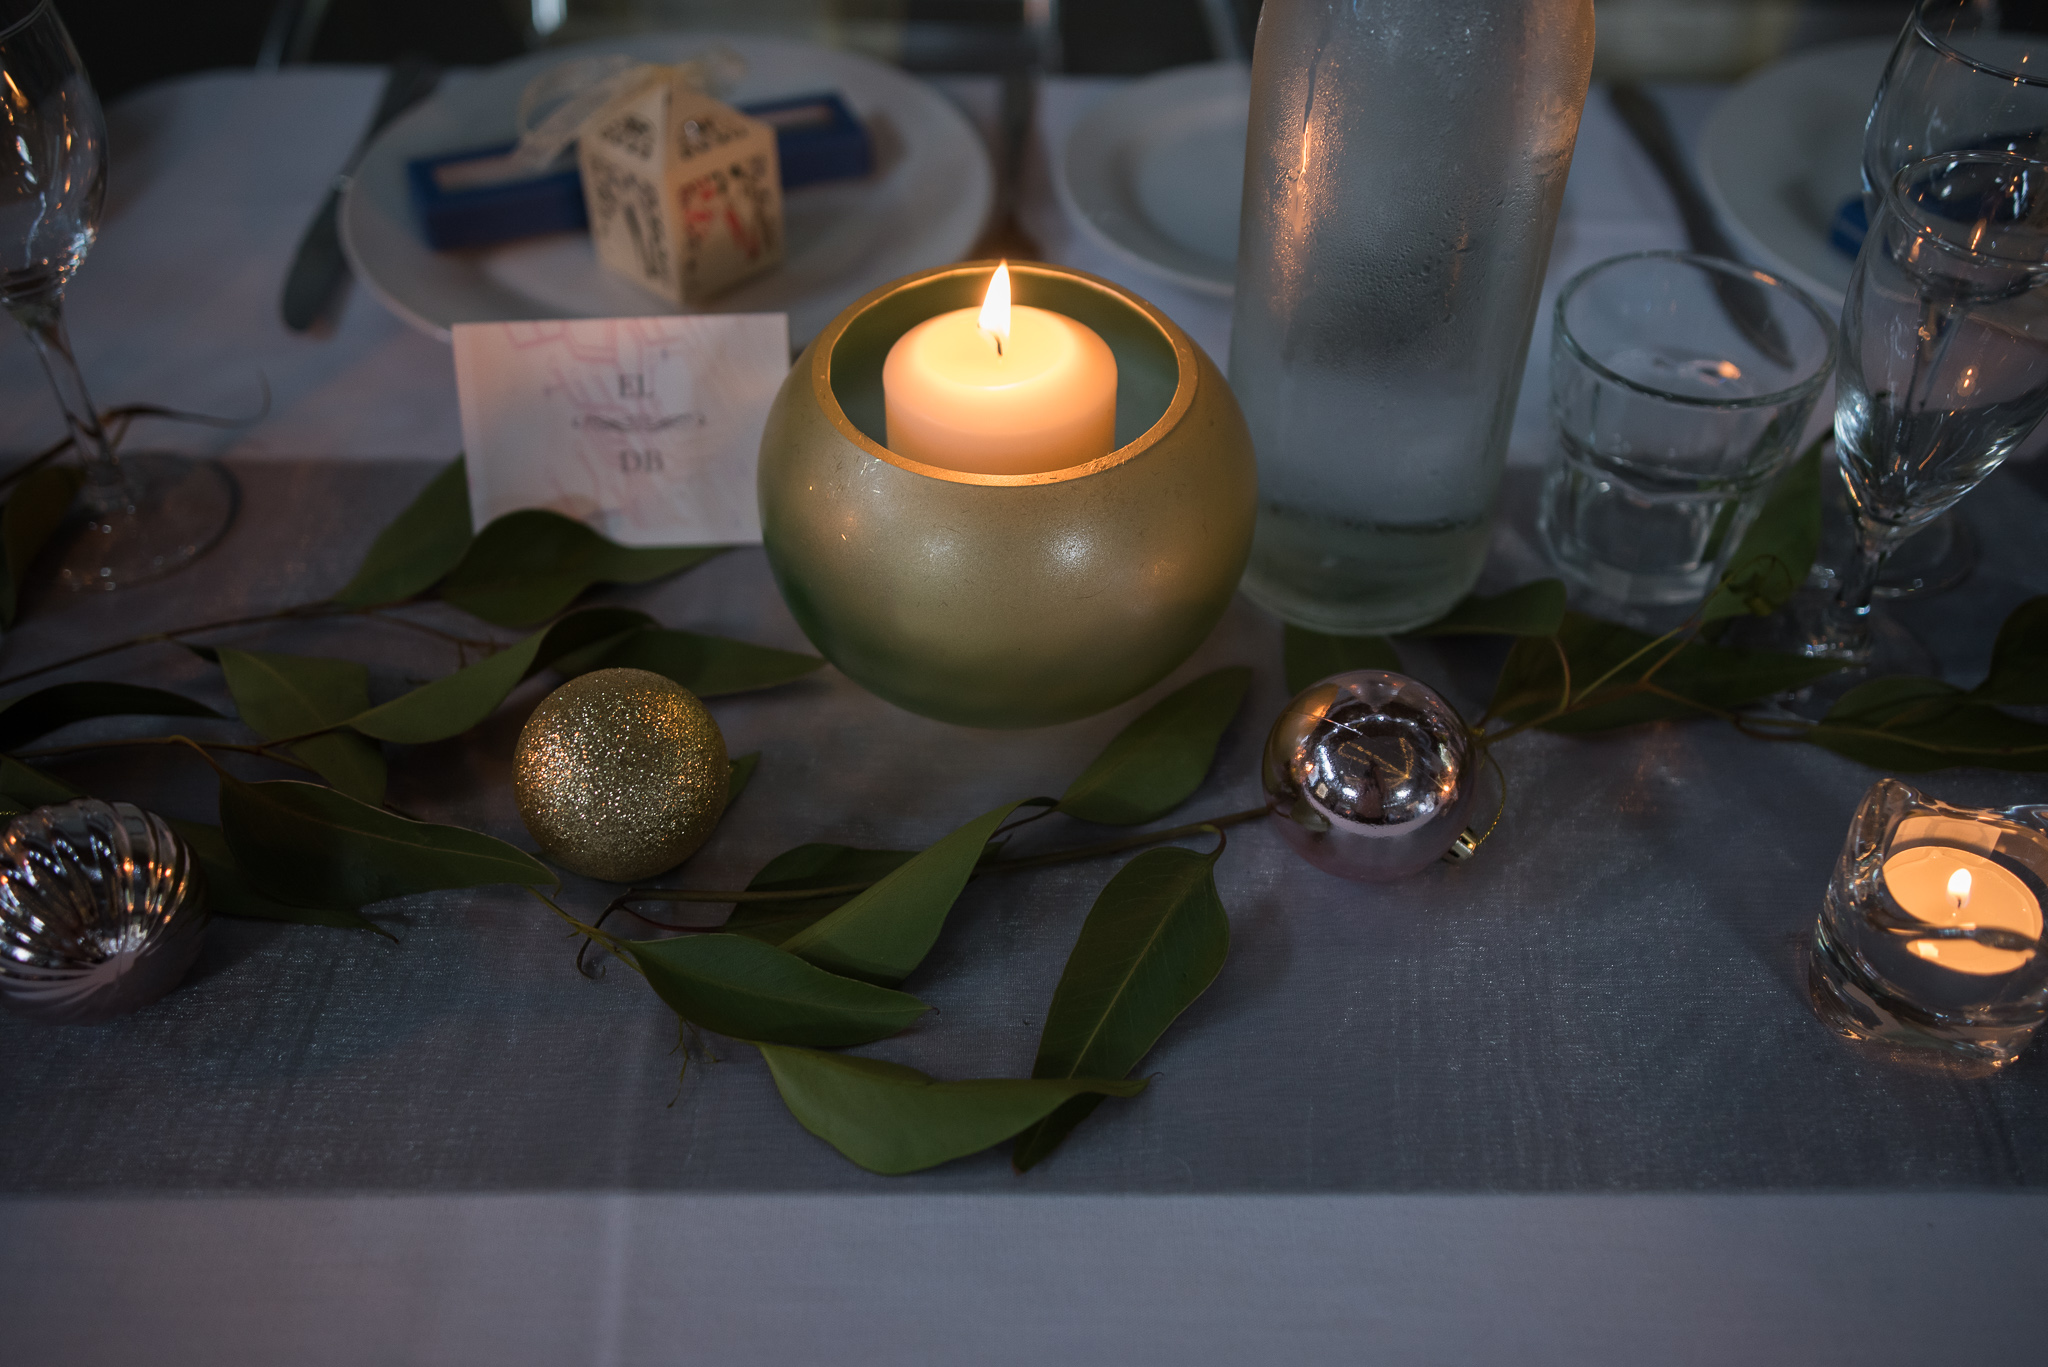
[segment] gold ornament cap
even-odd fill
[[[561,685],[541,702],[520,732],[515,754],[514,791],[521,819],[546,856],[574,872],[608,881],[627,882],[665,872],[693,853],[705,842],[722,813],[728,797],[729,763],[725,742],[712,716],[691,692],[661,675],[639,669],[613,668],[586,673]]]

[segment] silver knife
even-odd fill
[[[1647,154],[1675,200],[1689,245],[1694,252],[1738,262],[1744,261],[1718,223],[1682,154],[1662,109],[1638,85],[1618,81],[1609,87],[1613,107],[1640,147]],[[1785,367],[1793,364],[1789,346],[1761,288],[1745,279],[1717,275],[1714,286],[1723,310],[1742,335],[1769,359]]]
[[[333,182],[328,195],[303,236],[285,282],[281,310],[287,327],[304,332],[329,318],[350,272],[338,236],[338,213],[341,196],[371,141],[383,127],[432,92],[441,76],[439,67],[417,56],[400,57],[387,80],[373,119]]]

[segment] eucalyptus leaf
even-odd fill
[[[487,658],[349,719],[349,725],[362,734],[382,740],[421,745],[458,735],[481,722],[495,710],[518,683],[559,656],[645,624],[645,614],[622,608],[595,608],[566,617]]]
[[[1131,1097],[1144,1089],[1144,1082],[1097,1079],[989,1079],[942,1082],[912,1068],[884,1061],[771,1044],[759,1045],[783,1100],[799,1123],[861,1167],[892,1176],[932,1167],[985,1149],[1036,1122],[1073,1097],[1086,1093]]]
[[[412,821],[364,804],[334,789],[295,781],[249,783],[221,774],[220,818],[228,845],[257,888],[274,899],[297,906],[352,910],[377,901],[433,890],[500,884],[547,885],[558,881],[539,861],[505,842],[465,828]]]
[[[423,595],[458,565],[472,542],[473,531],[464,459],[459,457],[439,473],[403,512],[380,533],[350,582],[332,600],[346,606],[361,607],[400,602]]]
[[[1717,587],[1702,606],[1700,620],[1706,623],[1743,614],[1768,615],[1783,606],[1806,580],[1820,545],[1822,521],[1822,438],[1816,438],[1778,477],[1757,516],[1732,555]]]
[[[1284,629],[1284,674],[1290,695],[1297,694],[1320,680],[1336,674],[1365,669],[1400,672],[1401,662],[1393,644],[1382,636],[1332,636],[1289,623]]]
[[[1902,718],[1927,717],[1947,713],[1966,698],[1964,691],[1939,679],[1918,676],[1896,675],[1871,679],[1849,690],[1830,707],[1825,719],[1834,722],[1877,725]]]
[[[1893,772],[1920,772],[1965,765],[2022,772],[2048,772],[2048,725],[2019,718],[1954,690],[1942,692],[1907,685],[1939,684],[1939,680],[1903,680],[1886,696],[1871,692],[1861,699],[1847,694],[1825,720],[1804,735],[1807,741],[1872,767]],[[1863,686],[1858,693],[1895,681],[1881,678]]]
[[[339,726],[368,709],[368,670],[360,663],[344,659],[243,651],[221,646],[216,655],[242,720],[266,740],[275,741]],[[373,739],[348,731],[333,731],[294,743],[289,751],[341,791],[373,806],[383,803],[388,771],[380,748]]]
[[[824,666],[823,658],[687,631],[650,627],[599,648],[578,652],[557,662],[557,669],[571,675],[602,668],[625,667],[646,670],[670,679],[702,698],[769,688],[796,680]]]
[[[754,1042],[822,1047],[856,1046],[896,1034],[912,1025],[930,1007],[906,994],[827,972],[759,940],[732,934],[700,933],[659,940],[625,942],[624,946],[658,995],[684,1020],[718,1033]]]
[[[782,948],[832,972],[894,986],[916,969],[936,941],[946,918],[996,830],[1023,801],[1007,803],[968,822],[826,916],[782,942]]]
[[[46,774],[9,756],[0,755],[0,795],[17,811],[69,801],[80,795],[77,790]]]
[[[1408,634],[1417,635],[1472,635],[1549,636],[1561,629],[1567,605],[1567,591],[1561,579],[1549,578],[1534,581],[1490,598],[1470,594],[1439,619]]]
[[[1135,825],[1153,821],[1178,807],[1200,786],[1212,765],[1223,733],[1239,709],[1253,677],[1250,668],[1234,667],[1207,674],[1160,701],[1121,731],[1063,794],[1057,810],[1077,819],[1108,825]]]
[[[750,781],[759,765],[760,752],[752,752],[729,760],[728,789],[726,803],[728,810]]]
[[[1228,955],[1229,922],[1215,887],[1213,869],[1224,845],[1220,842],[1208,855],[1181,848],[1158,848],[1132,858],[1103,888],[1080,932],[1048,1010],[1032,1075],[1037,1078],[1126,1077],[1174,1020],[1211,984]],[[1099,1093],[1073,1098],[1019,1135],[1012,1163],[1020,1173],[1045,1158],[1099,1103]]]
[[[258,890],[238,864],[219,826],[171,819],[170,824],[199,860],[205,880],[208,906],[213,914],[234,918],[345,929],[366,930],[397,942],[391,933],[352,909],[300,907],[277,901]]]
[[[0,750],[11,750],[71,724],[112,716],[135,715],[219,718],[221,714],[204,704],[165,690],[126,683],[85,681],[52,685],[18,698],[0,701]]]
[[[719,553],[724,547],[674,547],[630,548],[618,545],[579,522],[548,510],[528,509],[501,516],[481,531],[440,588],[442,599],[493,624],[515,627],[532,626],[563,610],[583,591],[598,583],[638,584],[685,570]]]
[[[871,885],[883,879],[916,856],[914,851],[864,849],[835,844],[813,843],[799,846],[773,858],[747,886],[750,891],[784,891]],[[819,897],[739,904],[721,929],[779,945],[795,933],[810,926],[857,895],[857,891],[829,893]]]
[[[83,477],[77,468],[67,464],[45,466],[28,473],[17,483],[0,511],[0,574],[0,625],[12,626],[18,615],[20,595],[37,555],[66,518]]]
[[[1683,646],[1577,613],[1568,613],[1556,637],[1524,638],[1509,652],[1488,714],[1499,721],[1520,722],[1543,716],[1560,704],[1565,678],[1558,652],[1568,661],[1575,700],[1572,711],[1543,723],[1544,729],[1562,733],[1581,733],[1655,721],[1691,719],[1728,712],[1803,686],[1840,669],[1839,662],[1722,647],[1694,640]]]
[[[2022,706],[2048,706],[2048,596],[2040,596],[2023,603],[2006,617],[1994,645],[1992,664],[1985,680],[1974,691],[1974,697],[1982,702]]]

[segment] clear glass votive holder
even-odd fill
[[[2048,1017],[2048,955],[2042,954],[2043,908],[2048,902],[2048,806],[1969,810],[1933,800],[1901,781],[1887,777],[1871,787],[1857,810],[1816,925],[1809,971],[1809,990],[1821,1021],[1845,1037],[1942,1052],[1998,1067],[2021,1053]]]
[[[1833,367],[1836,334],[1832,320],[1802,291],[1734,261],[1674,252],[1645,252],[1608,259],[1583,271],[1566,284],[1555,305],[1551,359],[1551,410],[1557,442],[1541,493],[1537,532],[1551,559],[1568,579],[1620,603],[1663,606],[1694,602],[1712,587],[1760,507],[1769,484],[1788,463]]]

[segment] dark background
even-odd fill
[[[997,70],[1031,61],[1076,74],[1132,74],[1221,57],[1218,25],[1249,49],[1261,0],[1055,0],[1053,31],[1042,40],[1028,33],[1024,0],[563,0],[555,42],[650,27],[764,28],[840,42],[921,70]],[[208,68],[252,65],[266,49],[287,61],[387,62],[404,50],[419,50],[447,65],[498,62],[540,44],[532,0],[90,0],[56,0],[98,89],[108,101],[152,80]],[[1602,75],[1660,79],[1729,79],[1790,49],[1840,37],[1896,31],[1910,6],[1906,0],[1595,0],[1603,23]],[[1753,40],[1705,51],[1698,36],[1702,18]]]

